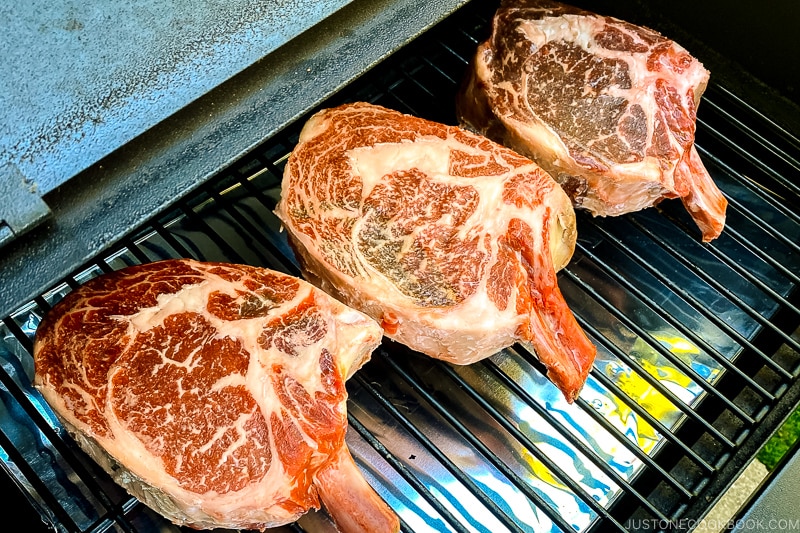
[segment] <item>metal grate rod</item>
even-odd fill
[[[725,357],[720,354],[696,333],[679,322],[671,314],[663,314],[662,318],[701,347],[718,362],[724,367],[745,381],[765,398],[771,400],[775,398],[766,390]],[[693,378],[695,382],[705,390],[723,401],[743,419],[753,422],[753,420],[737,406],[713,387],[694,370],[670,351],[663,348],[655,339],[654,344],[659,352]],[[603,228],[598,228],[618,248],[626,252],[630,258],[637,259],[637,264],[666,285],[672,284],[659,270],[654,268],[645,261],[639,260],[638,255],[618,239]],[[658,309],[657,304],[638,287],[612,269],[608,269],[606,273],[612,277],[616,282],[621,284],[635,296],[647,304],[651,309]],[[600,264],[604,263],[589,248],[579,243],[580,251]],[[634,325],[639,334],[652,338],[651,334]],[[625,317],[626,326],[633,323]],[[694,308],[701,308],[705,315],[706,309],[699,305]],[[635,223],[640,229],[644,229],[639,223]],[[586,286],[586,290],[592,290]],[[696,303],[696,299],[691,300]]]
[[[385,460],[416,490],[418,494],[423,495],[426,501],[460,533],[467,533],[469,530],[460,523],[445,506],[440,503],[430,492],[409,470],[405,464],[397,459],[364,425],[355,417],[348,413],[348,424]],[[410,530],[407,524],[403,523],[402,517],[399,517],[401,521],[401,530]],[[369,392],[374,395],[374,390]]]
[[[2,321],[15,338],[28,353],[33,353],[33,340],[26,335],[17,323],[17,322],[10,317],[8,317]]]
[[[204,234],[208,235],[223,252],[225,256],[231,258],[234,262],[244,263],[244,258],[224,239],[201,217],[191,208],[185,205],[181,205],[181,210],[190,222],[197,227],[202,229]]]
[[[636,221],[636,225],[681,264],[692,271],[696,275],[710,286],[722,294],[730,301],[744,311],[756,322],[780,337],[790,346],[800,352],[800,343],[758,312],[750,305],[743,301],[741,297],[692,262],[687,260],[684,255],[676,251],[660,236],[649,230]],[[702,307],[695,297],[690,296],[685,290],[680,288],[682,294]],[[679,290],[675,287],[676,292]],[[790,372],[787,377],[791,376]]]
[[[619,530],[624,531],[622,525],[603,507],[545,454],[538,449],[533,442],[498,412],[499,411],[480,395],[448,366],[444,366],[445,373],[461,386],[463,391],[493,417],[493,419],[520,442],[524,444],[533,455],[546,466],[553,475],[566,485],[588,506],[601,517],[612,522]],[[445,411],[444,414],[448,420],[459,428],[463,434],[497,465],[502,465],[503,471],[507,469],[496,455],[459,423],[455,420]],[[522,488],[528,485],[511,471],[505,472]],[[436,401],[427,394],[422,391],[428,401]]]
[[[679,493],[683,498],[688,499],[693,497],[694,493],[685,487],[660,465],[648,454],[631,441],[629,437],[621,431],[610,421],[594,409],[583,398],[577,397],[576,402],[593,420],[604,428],[608,432],[613,435],[618,442],[622,444],[641,461],[649,469],[658,474],[658,477]],[[623,396],[614,392],[613,387],[607,390],[622,400]]]
[[[425,401],[436,408],[437,412],[473,446],[520,489],[528,497],[552,519],[558,523],[562,518],[554,512],[538,494],[502,461],[481,441],[447,410],[443,408],[437,400],[420,385],[416,381],[406,370],[402,368],[390,357],[385,358],[394,371],[409,383],[414,384],[415,389]],[[539,460],[558,478],[573,491],[582,491],[579,486],[560,469],[556,466],[537,449],[533,447],[530,451]],[[476,395],[472,394],[472,388],[466,385],[464,390],[471,398],[475,399]],[[489,412],[495,411],[481,398],[478,403],[485,408],[489,407]],[[559,524],[563,528],[570,529],[567,523]],[[497,508],[497,512],[505,514],[502,510]],[[554,517],[558,517],[557,521]]]
[[[552,413],[543,407],[537,402],[532,400],[530,393],[506,375],[492,360],[488,359],[483,363],[503,384],[510,391],[522,398],[528,398],[526,404],[558,431],[560,435],[588,459],[606,475],[626,491],[635,497],[639,504],[661,520],[668,519],[657,508],[642,495],[624,478],[617,471],[611,467],[583,442],[556,420]],[[470,390],[470,395],[481,404],[486,404],[484,408],[491,409],[494,415],[508,431],[512,432],[518,440],[526,443],[530,447],[534,446],[526,436],[508,422],[492,407],[487,404],[485,400]],[[446,367],[447,374],[462,383],[465,390],[469,390],[469,386],[459,377],[451,367]]]
[[[719,261],[727,266],[749,282],[770,296],[774,300],[780,303],[782,307],[792,311],[796,315],[800,316],[800,309],[796,305],[780,294],[739,264],[726,253],[716,246],[711,246],[707,248]]]
[[[113,505],[112,500],[93,475],[84,465],[67,447],[66,443],[37,410],[32,402],[20,400],[16,402],[35,424],[44,437],[49,441],[55,450],[72,469],[86,486],[98,499],[105,509],[111,509]],[[47,486],[23,457],[15,457],[17,466],[23,473],[52,511],[67,524],[75,525],[75,530],[79,530],[71,516],[64,515],[65,511]],[[7,391],[20,391],[19,387],[8,372],[0,372],[0,382]],[[10,456],[17,456],[16,447],[7,438],[4,433],[0,430],[1,446],[6,449]],[[13,320],[4,320],[5,325],[9,328],[18,340],[28,339]]]
[[[602,340],[602,344],[606,346],[612,353],[631,367],[636,369],[640,376],[670,401],[677,408],[683,413],[703,426],[722,443],[729,447],[736,447],[732,442],[698,414],[689,406],[661,383],[658,379],[642,368],[638,361],[631,357],[625,352],[605,338],[593,325],[580,316],[576,317],[584,329],[590,332],[595,337]],[[591,288],[586,286],[587,291],[616,318],[642,338],[649,337],[648,333],[626,316],[620,312],[604,297]],[[697,384],[716,397],[723,401],[728,399],[713,389],[707,381],[701,378]],[[651,346],[661,354],[672,359],[668,354],[672,354],[657,342]],[[563,272],[572,279],[579,281],[577,277],[570,271]],[[733,405],[733,410],[741,412],[740,408],[728,400],[727,404]],[[742,412],[742,417],[753,422],[751,418]]]
[[[590,375],[603,384],[608,390],[613,392],[622,402],[655,429],[669,441],[680,448],[684,454],[702,469],[709,473],[715,470],[707,461],[702,458],[668,428],[638,403],[617,388],[612,380],[596,369],[592,369]],[[730,447],[734,445],[723,436],[723,442]]]
[[[789,249],[795,252],[800,251],[800,245],[798,242],[778,231],[761,217],[754,214],[752,210],[735,199],[731,199],[728,204],[737,210],[737,213],[745,219],[749,221],[760,230],[785,246]],[[732,232],[739,236],[744,246],[748,246],[754,250],[758,250],[758,247],[749,242],[736,228],[732,228]],[[790,271],[781,265],[781,268],[792,278],[798,280],[798,275]],[[794,203],[800,199],[794,201],[784,198],[780,200],[785,203]],[[779,264],[774,258],[767,262]],[[800,216],[796,216],[796,222],[800,225]],[[768,198],[764,201],[770,201]],[[773,203],[773,207],[777,208]],[[788,216],[786,218],[793,218]]]
[[[127,250],[142,264],[150,262],[151,260],[144,251],[142,251],[140,247],[136,245],[134,241],[130,238],[125,238],[120,241],[123,246],[123,248]]]
[[[759,249],[758,247],[754,247],[748,250],[759,259],[773,268],[796,285],[800,285],[800,275],[793,272],[780,262],[776,261],[773,257]],[[725,229],[728,236],[743,247],[752,246],[752,243],[735,228],[731,227]]]
[[[34,301],[39,308],[43,316],[51,309],[50,305],[41,294],[34,299]]]
[[[702,118],[698,117],[697,121],[697,125],[702,127],[703,131],[711,134],[726,146],[737,153],[755,167],[778,183],[797,195],[800,194],[800,187],[793,182],[785,178],[782,174],[765,163],[763,158],[759,158],[750,153],[750,151],[742,149],[736,142],[726,136],[721,132]],[[772,155],[782,160],[794,168],[798,168],[798,164],[795,161],[787,159],[783,152],[776,149],[771,145],[767,145],[759,143],[772,153]],[[754,134],[749,136],[754,139]],[[700,153],[704,153],[701,149]]]
[[[775,362],[771,357],[723,320],[709,310],[683,288],[677,285],[661,273],[655,271],[651,271],[666,287],[687,301],[693,303],[695,308],[706,318],[723,331],[734,340],[742,346],[747,348],[757,355],[768,366],[782,377],[788,379],[792,379],[792,374]],[[672,248],[667,245],[663,248],[680,261],[686,267],[694,273],[698,275],[698,270],[696,266],[690,262],[683,261],[682,255],[673,251]],[[639,228],[646,230],[640,223],[633,221]]]
[[[175,237],[173,233],[166,228],[161,222],[155,220],[150,223],[159,236],[164,239],[166,243],[174,249],[178,253],[180,257],[198,259],[199,254],[192,252],[188,249]],[[167,224],[171,224],[170,220]]]
[[[60,505],[57,499],[50,491],[46,484],[41,478],[39,474],[17,450],[13,442],[8,438],[4,432],[0,431],[0,448],[4,453],[8,454],[8,460],[16,466],[28,482],[42,499],[45,505],[54,513],[55,517],[65,525],[72,531],[78,531],[80,530],[70,514]],[[4,381],[5,374],[0,373],[0,382]],[[0,469],[0,475],[5,475],[4,469]]]
[[[789,144],[790,144],[793,151],[800,151],[800,139],[791,133],[738,96],[732,92],[725,86],[717,84],[712,84],[713,90],[716,96],[727,98],[730,103],[737,106],[741,109],[749,114],[770,129],[770,133],[773,138],[779,138]],[[726,117],[731,117],[732,121],[742,130],[749,133],[753,137],[759,139],[760,143],[766,146],[775,147],[775,142],[754,131],[749,125],[730,114],[726,112]],[[793,157],[786,155],[787,160],[792,161],[795,166],[800,168],[800,161]],[[776,154],[786,154],[786,150],[780,150]]]
[[[519,529],[507,515],[488,497],[477,487],[470,477],[466,475],[423,433],[400,413],[396,406],[391,403],[385,398],[366,380],[357,373],[353,378],[378,401],[381,406],[387,411],[420,443],[455,477],[463,484],[469,488],[470,492],[502,522],[512,531]],[[551,519],[557,522],[564,521],[554,513],[548,513]],[[547,506],[539,499],[537,505],[544,505],[543,510],[547,511]]]
[[[608,390],[613,392],[625,405],[635,412],[666,438],[678,446],[699,466],[708,472],[712,472],[714,468],[679,438],[668,428],[637,402],[621,390],[617,386],[610,378],[593,367],[590,374],[604,385]],[[730,448],[736,447],[733,443],[693,410],[689,409],[680,411],[689,418],[703,426],[723,444]],[[608,342],[601,343],[614,355],[634,367],[639,366],[622,350]],[[664,388],[656,378],[644,371],[640,371],[641,378],[654,388],[664,395]],[[583,328],[594,337],[602,339],[596,329],[590,324],[581,318],[577,317]],[[685,404],[679,401],[676,406]]]
[[[259,258],[262,264],[269,265],[272,269],[278,266],[273,264],[275,260],[279,261],[281,270],[288,273],[297,274],[296,270],[277,247],[266,235],[262,233],[241,213],[233,206],[216,192],[212,190],[208,194],[216,201],[217,205],[221,205],[225,211],[238,225],[245,232],[257,242],[263,245],[267,251],[274,259],[267,256],[260,250],[258,246],[251,246],[250,248]]]

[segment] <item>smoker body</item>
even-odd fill
[[[632,1],[581,6],[655,28],[689,48],[713,73],[698,114],[697,144],[708,169],[730,201],[728,226],[719,240],[704,246],[679,203],[670,201],[654,209],[613,219],[595,219],[579,213],[579,239],[575,257],[558,278],[566,299],[600,351],[582,398],[569,407],[544,377],[534,355],[517,346],[470,367],[457,367],[430,360],[387,341],[350,383],[350,447],[368,480],[399,514],[406,531],[521,530],[601,531],[670,528],[702,518],[800,401],[800,141],[800,115],[792,82],[759,56],[733,58],[732,41],[709,6],[683,20],[679,1],[667,13]],[[30,385],[32,340],[39,318],[64,294],[91,276],[129,264],[179,256],[254,264],[300,274],[274,214],[282,168],[304,121],[316,108],[362,99],[445,123],[454,122],[453,97],[472,51],[487,31],[494,3],[355,1],[333,5],[310,27],[297,28],[269,52],[120,144],[73,165],[39,200],[27,198],[41,220],[0,248],[2,386],[2,480],[34,523],[59,531],[174,529],[112,483],[66,436]],[[785,49],[774,39],[791,34],[777,30],[752,43],[766,59]],[[3,167],[13,181],[30,179],[16,165]],[[787,478],[779,472],[771,478],[777,486]],[[743,512],[757,512],[764,496]]]

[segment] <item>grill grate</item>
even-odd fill
[[[543,375],[534,355],[517,346],[468,367],[451,366],[412,353],[388,340],[349,384],[349,445],[369,481],[400,515],[404,531],[597,531],[669,528],[679,520],[700,518],[800,399],[800,245],[800,214],[792,209],[800,200],[800,141],[723,88],[712,83],[699,110],[697,144],[707,167],[729,201],[728,224],[722,236],[709,245],[700,244],[697,230],[678,201],[619,218],[597,219],[578,213],[579,241],[573,260],[558,277],[562,291],[581,324],[598,347],[598,359],[581,397],[570,407]],[[263,265],[296,275],[300,272],[274,214],[283,165],[299,134],[302,119],[120,243],[119,247],[20,309],[0,324],[1,464],[45,520],[59,531],[178,531],[119,488],[77,449],[30,384],[32,373],[31,344],[39,320],[54,302],[91,277],[132,264],[173,257]],[[325,105],[362,99],[438,121],[453,123],[453,97],[467,61],[489,24],[487,6],[469,5],[343,90]]]

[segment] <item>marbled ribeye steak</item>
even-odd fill
[[[280,202],[276,212],[285,225],[308,279],[345,302],[380,321],[387,336],[425,354],[463,365],[489,356],[517,341],[530,343],[548,370],[548,376],[571,402],[578,395],[594,359],[595,349],[575,320],[558,287],[556,273],[572,256],[576,239],[574,213],[569,199],[548,174],[528,159],[485,138],[455,127],[436,123],[366,103],[354,103],[319,112],[307,122],[285,168]]]
[[[361,476],[344,442],[347,423],[345,380],[368,359],[383,335],[376,322],[301,280],[273,271],[249,266],[179,260],[169,260],[130,267],[97,277],[70,293],[46,315],[39,327],[34,345],[35,384],[78,443],[133,495],[174,522],[196,528],[235,528],[260,529],[288,523],[322,502],[344,531],[397,531],[398,519]]]
[[[727,202],[704,167],[694,144],[696,111],[710,73],[681,46],[654,31],[613,18],[601,16],[549,0],[504,0],[494,17],[491,36],[479,46],[457,98],[457,113],[462,126],[494,139],[534,159],[558,181],[572,197],[574,205],[598,215],[617,215],[649,207],[666,198],[680,198],[701,230],[704,242],[716,238],[723,229]]]

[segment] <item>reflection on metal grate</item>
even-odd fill
[[[517,346],[487,360],[464,368],[430,360],[388,340],[349,384],[350,430],[347,441],[369,481],[400,515],[405,531],[592,531],[653,529],[700,516],[800,399],[800,297],[800,214],[792,208],[800,203],[800,142],[721,87],[712,84],[699,111],[698,146],[710,172],[730,201],[727,229],[717,241],[704,246],[681,204],[674,202],[628,216],[598,220],[579,213],[579,242],[573,260],[558,278],[565,297],[598,348],[598,359],[579,401],[570,406],[544,377],[534,355]],[[178,531],[125,493],[77,449],[32,387],[31,343],[40,317],[65,293],[95,275],[136,263],[178,256],[261,265],[300,275],[274,214],[282,167],[302,125],[302,120],[237,163],[189,199],[157,217],[111,252],[3,321],[0,326],[2,465],[26,491],[42,516],[62,531]],[[452,99],[467,59],[487,27],[487,14],[470,5],[332,98],[329,105],[348,100],[366,100],[442,122],[453,123]]]

